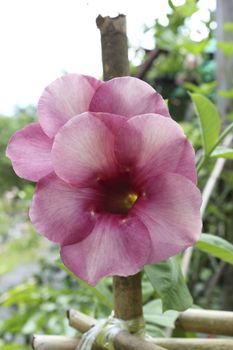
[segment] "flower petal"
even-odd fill
[[[96,91],[90,104],[90,111],[113,113],[127,117],[131,117],[136,115],[148,113],[155,113],[170,117],[169,112],[162,97],[148,84],[136,78],[130,77],[118,77],[120,78],[115,78],[106,82]]]
[[[117,216],[111,215],[104,215],[98,219],[94,228],[90,235],[82,241],[76,244],[62,247],[61,252],[61,257],[65,265],[74,273],[82,279],[93,285],[97,283],[99,279],[105,276],[110,276],[114,275],[127,276],[132,275],[141,270],[147,259],[150,249],[150,239],[146,228],[138,219],[134,217],[123,219]]]
[[[30,210],[30,217],[32,222],[38,231],[52,241],[62,244],[71,244],[80,240],[87,236],[91,231],[95,222],[95,218],[91,212],[92,204],[95,200],[95,191],[91,189],[79,189],[62,181],[53,173],[39,181],[35,192]]]
[[[7,157],[11,159],[13,166],[14,170],[18,176],[33,181],[37,181],[41,178],[53,171],[51,160],[51,151],[53,140],[46,136],[38,123],[32,123],[15,133],[11,138],[7,147],[6,152]]]
[[[171,172],[178,173],[188,178],[196,184],[195,154],[192,147],[185,136],[181,127],[174,121],[170,118],[166,118],[156,114],[148,114],[134,117],[127,121],[125,125],[120,131],[116,141],[115,150],[117,158],[122,165],[129,168],[134,167],[135,173],[135,181],[141,183],[149,176],[156,176],[165,172]]]
[[[200,235],[202,226],[200,213],[201,199],[201,195],[199,189],[187,178],[177,174],[167,173],[155,178],[151,178],[148,182],[144,196],[140,197],[134,206],[132,211],[145,225],[150,233],[152,244],[151,253],[147,263],[155,263],[177,254],[189,246],[193,245],[198,239]]]
[[[57,175],[65,181],[75,184],[83,185],[93,180],[95,181],[104,174],[105,177],[115,173],[117,166],[115,158],[114,149],[115,135],[126,119],[115,115],[93,113],[87,112],[73,118],[68,122],[63,127],[55,137],[54,145],[52,151],[52,156],[54,168]]]
[[[45,133],[50,137],[54,137],[59,129],[72,117],[83,112],[88,111],[90,102],[97,88],[104,83],[92,77],[78,74],[68,74],[52,82],[44,91],[38,103],[38,114],[40,123]]]

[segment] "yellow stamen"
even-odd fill
[[[129,193],[124,200],[124,204],[127,209],[131,209],[134,204],[136,201],[138,197],[139,196],[135,193]]]

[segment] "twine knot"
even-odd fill
[[[117,318],[111,315],[108,319],[99,320],[96,325],[92,327],[89,331],[83,334],[81,341],[76,350],[91,350],[94,344],[107,350],[114,350],[114,339],[119,332],[125,330],[132,334],[135,334],[143,338],[145,337],[145,323],[143,317],[139,317],[134,319],[125,321]]]

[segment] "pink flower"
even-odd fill
[[[50,164],[49,170],[46,162],[43,169],[42,142],[34,141],[39,138],[32,128],[32,134],[25,138],[25,131],[21,131],[12,139],[8,148],[8,154],[12,157],[11,144],[28,146],[28,138],[38,146],[38,154],[30,156],[39,158],[39,163],[22,155],[21,170],[27,162],[27,177],[30,173],[29,162],[33,163],[31,173],[36,174],[35,164],[40,164],[41,173],[30,211],[31,220],[37,229],[49,239],[61,245],[61,257],[66,266],[77,275],[91,284],[96,284],[101,277],[113,275],[128,276],[136,273],[142,269],[145,264],[156,263],[178,253],[195,243],[200,234],[201,228],[200,208],[201,202],[200,193],[196,186],[196,178],[194,152],[179,125],[170,118],[167,110],[160,96],[146,84],[134,78],[124,77],[99,84],[92,96],[85,99],[85,90],[82,91],[82,101],[86,100],[86,112],[75,115],[74,109],[76,96],[74,84],[69,91],[64,90],[62,80],[53,83],[53,94],[43,94],[39,106],[40,124],[44,131],[40,130],[50,141],[50,147],[46,148]],[[72,110],[66,120],[62,119],[64,111]],[[66,99],[66,92],[71,99]],[[72,80],[74,76],[67,76]],[[62,90],[64,94],[56,92]]]
[[[89,76],[74,74],[68,74],[56,80],[45,89],[39,101],[37,113],[39,117],[39,123],[34,123],[30,124],[23,129],[15,133],[12,137],[7,148],[6,154],[11,160],[15,171],[17,175],[28,180],[35,181],[39,180],[53,171],[53,167],[51,159],[51,151],[54,138],[61,127],[69,120],[73,117],[86,111],[103,112],[107,112],[129,117],[142,113],[158,113],[169,117],[169,113],[161,97],[152,87],[138,79],[127,77],[117,78],[105,83]]]

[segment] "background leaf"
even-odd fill
[[[219,136],[221,124],[220,121],[220,117],[216,107],[209,99],[199,94],[195,93],[191,93],[190,95],[195,106],[196,111],[200,121],[202,136],[204,150],[205,156],[209,153],[215,144]]]
[[[216,86],[216,81],[210,81],[212,82],[205,83],[198,85],[194,84],[190,82],[184,82],[183,86],[187,89],[195,93],[203,94],[205,95],[209,95],[213,90]]]
[[[233,149],[225,147],[220,146],[218,147],[211,153],[211,157],[214,158],[220,158],[233,159]]]
[[[203,233],[200,240],[196,243],[195,248],[197,248],[204,252],[205,252],[220,259],[229,263],[233,264],[233,245],[227,241],[220,237],[213,235],[209,234],[205,234]]]
[[[150,281],[154,288],[161,298],[163,307],[163,311],[170,310],[184,311],[192,305],[193,301],[187,286],[184,279],[180,266],[179,262],[178,257],[172,257],[165,261],[153,265],[149,265],[145,267],[145,271]]]
[[[92,292],[99,300],[100,301],[111,310],[112,308],[113,310],[113,299],[112,295],[105,284],[105,281],[102,279],[95,287],[90,285],[86,282],[78,277],[65,266],[62,262],[58,260],[57,263],[57,265],[65,271],[71,276],[75,279],[82,285]]]
[[[174,310],[169,310],[163,313],[162,307],[162,303],[161,299],[157,299],[152,301],[151,301],[144,305],[143,310],[145,321],[151,324],[153,324],[164,327],[174,328],[175,326],[175,322],[179,314],[179,312]]]

